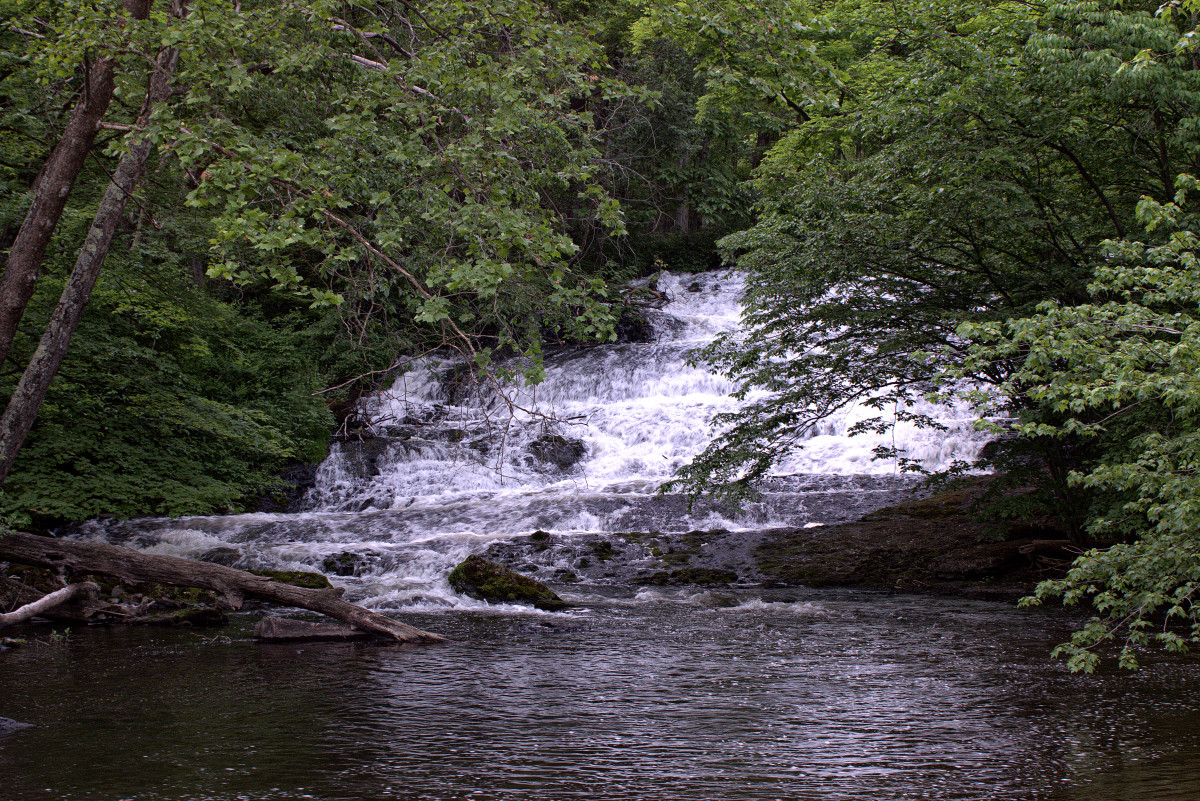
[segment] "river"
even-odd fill
[[[973,456],[983,444],[965,409],[940,409],[944,433],[900,427],[878,439],[845,436],[864,411],[851,408],[814,433],[803,451],[782,465],[762,501],[739,510],[653,494],[658,484],[705,445],[711,415],[737,407],[725,380],[686,363],[686,352],[737,326],[741,276],[723,272],[658,278],[670,305],[651,313],[653,340],[558,352],[548,357],[546,382],[512,397],[519,410],[464,389],[451,362],[424,361],[363,409],[374,438],[336,445],[300,512],[89,524],[73,535],[252,568],[320,569],[340,557],[347,597],[453,639],[450,645],[412,648],[369,644],[256,645],[248,634],[260,610],[247,610],[226,630],[85,629],[0,653],[0,714],[35,725],[0,735],[0,799],[545,799],[1089,799],[1195,799],[1200,786],[1200,661],[1148,659],[1141,673],[1070,676],[1047,656],[1073,622],[1059,610],[1019,610],[1010,604],[844,590],[765,587],[749,575],[724,589],[638,587],[629,577],[662,566],[651,543],[656,535],[701,530],[735,532],[837,523],[907,496],[914,483],[871,455],[875,444],[898,445],[932,468]],[[554,615],[457,596],[444,580],[451,566],[470,553],[505,552],[523,570],[550,582],[574,608]],[[536,531],[547,531],[553,547],[510,548]],[[596,558],[608,541],[622,543],[616,559]]]
[[[1029,799],[1095,801],[1182,801],[1200,796],[1200,664],[1152,662],[1136,675],[1071,676],[1047,659],[1048,648],[1066,631],[1062,618],[986,602],[837,591],[737,591],[719,594],[679,590],[567,595],[583,607],[564,614],[463,611],[409,615],[409,621],[456,638],[450,646],[406,647],[343,644],[263,645],[248,640],[249,617],[218,633],[182,630],[94,629],[0,655],[0,712],[37,725],[0,737],[0,799],[120,799],[457,799],[478,801],[800,799]]]

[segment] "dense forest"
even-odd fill
[[[746,331],[697,354],[761,399],[721,422],[724,433],[673,482],[677,489],[746,499],[775,463],[829,413],[859,399],[901,412],[918,397],[967,397],[996,436],[984,466],[1001,474],[989,514],[1034,519],[1055,512],[1082,553],[1067,578],[1042,584],[1036,599],[1092,604],[1098,615],[1061,650],[1075,668],[1091,668],[1098,645],[1117,639],[1127,666],[1148,643],[1175,651],[1200,638],[1200,613],[1191,601],[1200,581],[1200,275],[1198,222],[1188,196],[1200,187],[1200,46],[1188,3],[837,1],[833,2],[431,2],[211,0],[6,0],[0,32],[0,244],[7,256],[0,287],[0,390],[9,401],[0,426],[4,524],[32,530],[96,516],[177,515],[250,509],[289,465],[320,461],[331,438],[353,426],[354,405],[422,353],[455,349],[489,382],[538,381],[542,353],[559,344],[609,341],[637,306],[631,279],[729,264],[747,271]]]

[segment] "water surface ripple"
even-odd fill
[[[1047,649],[1066,631],[1066,620],[991,603],[840,592],[795,594],[652,592],[635,598],[587,596],[585,607],[568,614],[504,615],[457,611],[413,620],[457,639],[451,646],[424,648],[340,644],[256,645],[244,640],[246,621],[229,641],[195,632],[138,630],[73,632],[66,645],[35,645],[0,656],[0,714],[37,725],[0,738],[0,799],[433,799],[630,801],[634,799],[1027,799],[1103,801],[1200,798],[1200,663],[1150,664],[1141,674],[1074,678],[1046,660]]]

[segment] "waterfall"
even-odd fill
[[[657,487],[708,444],[713,415],[737,409],[729,380],[688,363],[687,354],[738,326],[744,276],[729,270],[690,275],[661,274],[656,287],[670,300],[662,309],[649,311],[653,340],[566,349],[546,356],[544,380],[539,385],[505,389],[505,399],[465,378],[465,367],[452,359],[432,357],[411,364],[390,388],[363,402],[369,437],[335,444],[320,469],[305,512],[143,520],[85,526],[82,533],[146,549],[250,567],[340,571],[352,597],[379,608],[442,608],[479,605],[451,593],[443,577],[456,562],[493,544],[541,531],[583,548],[596,537],[620,533],[756,529],[841,522],[863,512],[864,497],[913,485],[890,461],[873,459],[875,446],[898,447],[930,469],[974,458],[984,441],[968,408],[928,408],[947,428],[937,432],[900,422],[889,434],[846,436],[853,423],[878,413],[854,405],[826,421],[768,482],[762,500],[735,510],[710,502],[656,494]],[[524,566],[548,577],[578,562],[576,550],[558,548],[550,560]]]

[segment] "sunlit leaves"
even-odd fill
[[[374,313],[424,329],[428,344],[472,349],[474,336],[486,330],[499,347],[520,347],[546,327],[570,327],[571,335],[602,336],[612,328],[608,314],[555,305],[558,296],[547,279],[587,286],[574,261],[579,248],[570,234],[584,224],[622,231],[621,210],[595,179],[599,136],[585,103],[599,91],[616,97],[622,89],[605,78],[599,47],[536,4],[522,0],[478,6],[449,2],[429,5],[413,16],[403,6],[363,1],[329,14],[327,27],[277,14],[267,31],[304,28],[292,51],[303,54],[291,66],[215,82],[228,112],[215,120],[189,116],[186,105],[179,109],[185,161],[201,178],[188,203],[217,211],[215,275],[244,283],[269,282],[277,288],[368,300]],[[256,120],[278,104],[288,105],[288,128],[275,134]],[[268,38],[268,46],[252,59],[273,64],[280,48]],[[572,299],[588,308],[599,302],[593,292]]]

